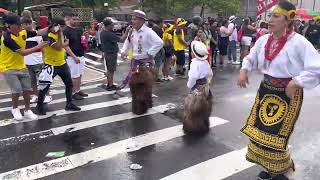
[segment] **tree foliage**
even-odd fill
[[[16,3],[11,1],[12,0],[0,0],[0,7],[10,10],[15,10],[16,6]]]
[[[202,9],[208,8],[218,15],[227,15],[234,14],[238,12],[240,7],[240,1],[238,0],[163,0],[159,1],[153,0],[143,0],[142,7],[145,11],[155,13],[156,15],[165,16],[174,16],[178,13],[181,12],[185,12],[189,10],[191,10],[195,7],[198,6],[202,7]],[[201,12],[199,12],[199,15],[201,15]]]
[[[104,7],[104,3],[108,3],[108,7],[113,7],[118,5],[119,1],[120,0],[72,0],[71,3],[73,3],[74,6],[79,7],[89,7],[93,8]]]

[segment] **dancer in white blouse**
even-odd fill
[[[250,138],[250,142],[248,146],[248,151],[246,156],[247,160],[262,166],[267,171],[262,171],[259,175],[259,179],[286,180],[290,174],[294,171],[294,164],[287,147],[289,139],[299,115],[303,99],[303,88],[313,88],[320,84],[320,56],[311,43],[299,34],[293,31],[293,26],[296,7],[288,1],[282,1],[273,8],[269,21],[269,31],[272,32],[259,38],[249,55],[245,57],[243,63],[238,82],[238,84],[241,88],[245,88],[249,82],[247,72],[253,69],[258,69],[264,74],[264,78],[261,84],[253,107],[245,126],[240,130]]]
[[[209,82],[213,74],[209,64],[207,60],[208,55],[208,51],[206,45],[199,41],[194,41],[191,43],[192,59],[193,57],[190,67],[190,69],[188,74],[189,78],[187,83],[187,87],[191,90],[190,94],[186,97],[185,102],[184,116],[183,123],[183,129],[186,134],[202,134],[208,132],[209,128],[209,117],[211,113],[212,101],[212,95],[209,88]]]

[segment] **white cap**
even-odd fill
[[[141,18],[145,20],[147,20],[145,12],[144,12],[140,10],[134,10],[133,14],[131,15],[133,16],[137,16],[135,17]]]
[[[191,46],[192,53],[193,53],[198,60],[207,60],[208,56],[208,50],[205,44],[199,41],[192,41]]]

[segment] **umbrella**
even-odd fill
[[[5,13],[9,11],[3,8],[0,8],[0,13]]]
[[[300,17],[302,19],[311,19],[314,17],[310,16],[310,15],[308,10],[304,9],[297,9],[296,11],[296,15]]]

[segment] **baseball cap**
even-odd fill
[[[107,18],[106,17],[103,21],[104,26],[113,25],[113,23],[111,19]]]

